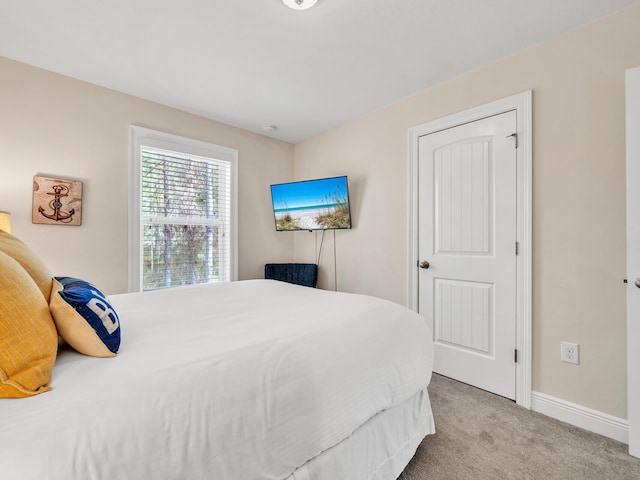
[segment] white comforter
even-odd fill
[[[267,280],[257,280],[223,284],[194,286],[139,294],[116,295],[110,298],[120,317],[123,338],[119,355],[111,359],[93,358],[62,349],[53,372],[52,391],[29,399],[0,400],[0,475],[3,480],[92,480],[211,479],[220,480],[283,479],[325,450],[347,438],[354,430],[378,413],[403,402],[428,385],[432,364],[431,334],[420,316],[398,305],[371,297],[323,291]]]

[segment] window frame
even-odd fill
[[[143,287],[141,263],[143,256],[141,210],[142,181],[141,174],[141,147],[145,147],[171,151],[183,154],[209,158],[230,163],[230,190],[229,260],[230,281],[237,280],[237,256],[238,236],[237,221],[238,203],[237,192],[238,150],[184,137],[153,130],[131,124],[130,129],[129,190],[128,215],[128,292],[141,292]]]

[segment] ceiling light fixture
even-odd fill
[[[295,10],[305,10],[310,8],[316,4],[318,0],[282,0],[284,4],[291,8]]]

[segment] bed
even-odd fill
[[[414,454],[423,437],[435,431],[427,389],[431,374],[433,354],[430,331],[421,317],[398,304],[367,296],[319,290],[272,280],[251,280],[228,283],[190,286],[150,292],[116,295],[108,297],[120,320],[122,342],[116,358],[93,358],[63,346],[58,352],[49,392],[21,399],[0,399],[0,477],[13,480],[185,479],[238,480],[264,479],[283,480],[395,480]]]

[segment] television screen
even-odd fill
[[[313,230],[332,229],[347,229],[351,228],[350,212],[347,176],[337,177],[271,185],[271,191],[276,227],[277,231]]]

